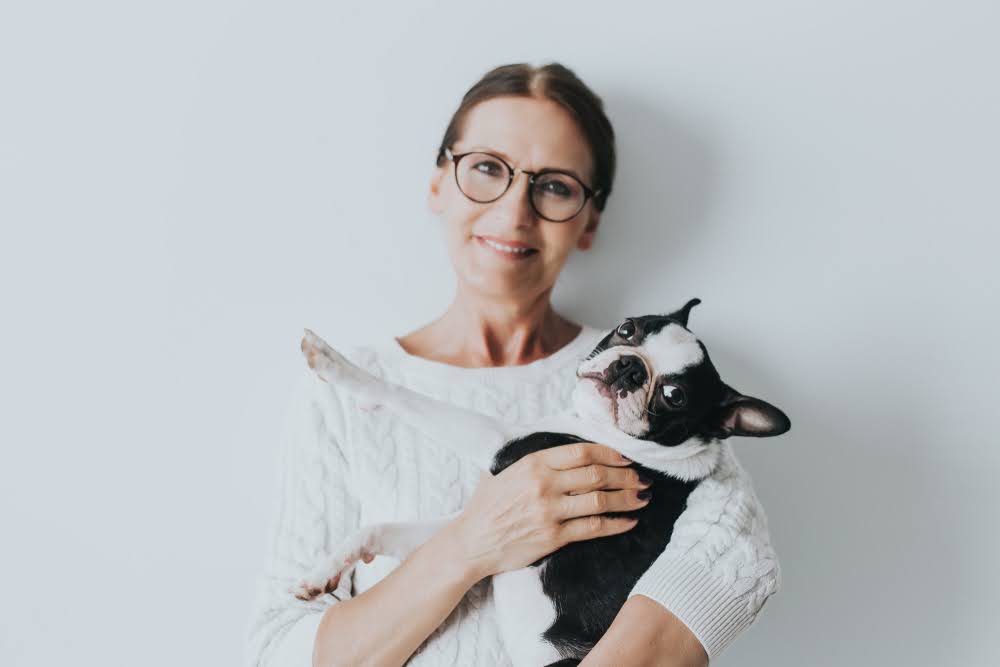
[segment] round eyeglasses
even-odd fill
[[[487,152],[470,152],[454,155],[448,147],[442,152],[455,166],[455,178],[458,188],[467,198],[478,203],[489,203],[498,199],[508,190],[518,172],[526,173],[529,180],[529,200],[535,213],[543,219],[553,222],[565,222],[578,214],[589,199],[600,194],[601,190],[592,190],[570,173],[554,169],[548,169],[532,172],[512,167],[500,157]]]

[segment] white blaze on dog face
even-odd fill
[[[670,323],[660,331],[647,336],[644,340],[640,349],[650,356],[656,375],[668,375],[679,374],[685,369],[701,362],[704,357],[701,347],[698,343],[696,338],[690,331],[678,324]]]
[[[632,436],[641,437],[650,432],[650,416],[648,410],[658,376],[680,374],[688,367],[701,363],[705,356],[695,336],[683,326],[670,322],[659,330],[644,336],[638,345],[613,345],[581,363],[577,373],[579,379],[573,393],[572,400],[578,415],[591,419],[607,423]],[[627,357],[640,360],[644,368],[645,378],[641,385],[623,387],[606,381],[614,376],[612,364]]]

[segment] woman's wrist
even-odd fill
[[[479,570],[463,560],[454,535],[447,524],[416,549],[386,576],[365,591],[328,607],[316,632],[313,664],[326,666],[363,664],[375,666],[401,666],[445,619],[471,587],[480,580]]]
[[[430,543],[441,563],[447,565],[449,570],[455,574],[470,587],[484,578],[493,574],[492,568],[481,556],[476,554],[474,549],[470,549],[463,532],[462,518],[460,516],[448,524],[432,537]]]

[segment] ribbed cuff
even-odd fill
[[[702,643],[710,660],[715,658],[745,629],[753,622],[754,617],[749,610],[745,596],[735,596],[731,586],[727,585],[698,562],[681,559],[657,568],[647,570],[636,583],[628,597],[641,594],[658,602],[681,620]]]

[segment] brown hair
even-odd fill
[[[501,96],[522,96],[548,99],[559,104],[573,116],[590,146],[593,161],[592,188],[601,191],[593,200],[598,211],[603,211],[607,198],[611,192],[615,173],[616,157],[613,128],[604,111],[602,100],[569,69],[556,62],[538,67],[523,63],[497,66],[487,73],[467,91],[448,125],[438,151],[436,164],[441,167],[445,160],[444,150],[457,141],[463,128],[465,116],[473,106],[489,99]]]

